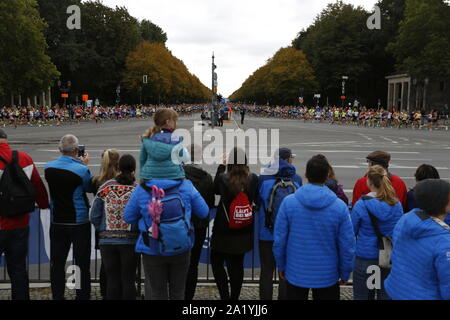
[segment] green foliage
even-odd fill
[[[347,92],[354,95],[368,91],[368,87],[372,87],[374,67],[370,63],[374,46],[371,40],[372,34],[377,31],[369,30],[365,24],[370,14],[361,7],[355,7],[349,4],[344,4],[341,0],[327,6],[318,16],[309,28],[300,32],[298,37],[293,42],[297,49],[303,50],[314,69],[323,95],[329,97],[331,102],[337,103],[341,93],[342,76],[348,76],[350,80],[347,84]]]
[[[313,71],[303,52],[291,47],[281,49],[270,59],[266,65],[260,68],[251,76],[245,81],[240,89],[231,95],[230,99],[233,101],[238,101],[255,102],[260,104],[264,104],[269,101],[272,104],[295,104],[298,100],[300,88],[304,88],[304,94],[315,93],[317,85]]]
[[[126,70],[124,76],[124,83],[127,88],[135,93],[135,102],[140,100],[139,96],[142,89],[142,101],[148,103],[157,103],[160,101],[168,103],[185,103],[204,102],[209,100],[211,91],[202,84],[198,78],[190,73],[182,61],[173,56],[169,50],[161,43],[152,43],[144,40],[135,50],[131,52],[126,60]],[[143,75],[148,75],[148,83],[143,85]]]
[[[140,26],[140,31],[142,40],[151,42],[155,42],[165,44],[167,41],[167,34],[158,26],[152,23],[151,21],[145,19],[141,21]]]
[[[115,89],[122,80],[122,75],[125,70],[125,62],[127,57],[143,39],[164,43],[168,38],[161,28],[146,20],[140,22],[135,18],[131,16],[125,7],[119,7],[111,8],[98,1],[91,0],[83,3],[79,0],[39,0],[41,15],[49,25],[46,36],[49,45],[48,53],[57,66],[61,73],[61,80],[65,82],[70,80],[72,84],[72,96],[87,93],[92,97],[98,97],[103,103],[114,103],[116,98]],[[69,30],[66,26],[67,16],[66,11],[67,7],[74,4],[79,5],[81,9],[81,30]],[[127,96],[126,90],[120,95]]]
[[[389,46],[389,50],[393,53],[397,61],[398,70],[406,72],[419,79],[431,78],[448,79],[450,75],[450,6],[442,0],[429,0],[425,1],[417,0],[406,0],[405,19],[401,22],[398,36],[393,43]]]
[[[47,47],[43,32],[47,26],[44,21],[40,18],[37,8],[37,4],[35,0],[1,0],[0,6],[0,94],[12,93],[19,94],[36,94],[40,91],[45,90],[50,86],[59,75],[55,66],[51,61],[50,57],[46,55],[45,51]]]

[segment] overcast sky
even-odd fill
[[[148,19],[160,26],[168,35],[167,45],[174,55],[183,61],[190,71],[199,77],[206,86],[211,87],[211,55],[215,51],[219,87],[219,92],[226,97],[232,94],[258,68],[263,65],[279,48],[288,46],[302,28],[307,28],[326,5],[335,0],[103,0],[104,4],[113,7],[117,5],[127,7],[131,15],[139,19]],[[362,6],[371,12],[377,0],[346,0],[345,2]]]

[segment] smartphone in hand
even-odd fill
[[[84,157],[85,153],[86,150],[85,145],[79,145],[79,148],[78,157]]]

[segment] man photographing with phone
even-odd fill
[[[50,250],[51,269],[50,274],[53,300],[63,300],[66,283],[65,265],[70,248],[73,243],[73,250],[74,264],[80,268],[81,288],[76,288],[76,300],[90,300],[90,279],[91,229],[89,218],[89,203],[86,193],[92,193],[91,180],[92,176],[88,167],[89,157],[85,150],[85,146],[79,145],[78,138],[70,134],[65,136],[60,140],[59,147],[62,156],[56,160],[48,163],[45,167],[45,178],[49,186],[51,202]]]

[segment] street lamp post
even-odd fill
[[[60,92],[60,96],[62,96],[63,93],[64,95],[64,102],[63,107],[66,108],[67,108],[67,99],[69,91],[70,93],[71,84],[71,80],[67,81],[67,85],[65,87],[59,79],[58,81],[58,87]],[[74,119],[74,114],[72,108],[69,108],[69,114],[71,119]]]
[[[304,94],[304,88],[300,88],[300,99],[299,103],[300,101],[300,105],[302,108],[304,99],[303,92]]]
[[[116,89],[116,93],[117,97],[116,98],[116,106],[118,106],[120,102],[120,96],[121,88],[120,84],[119,84]]]
[[[215,69],[217,69],[217,66],[215,64],[215,58],[214,53],[213,51],[212,62],[212,94],[211,113],[211,124],[212,128],[214,128],[216,119],[215,111],[216,99],[217,76],[217,72],[216,74]]]
[[[342,91],[341,104],[342,108],[344,106],[345,96],[345,89],[346,81],[350,78],[347,76],[342,76]]]

